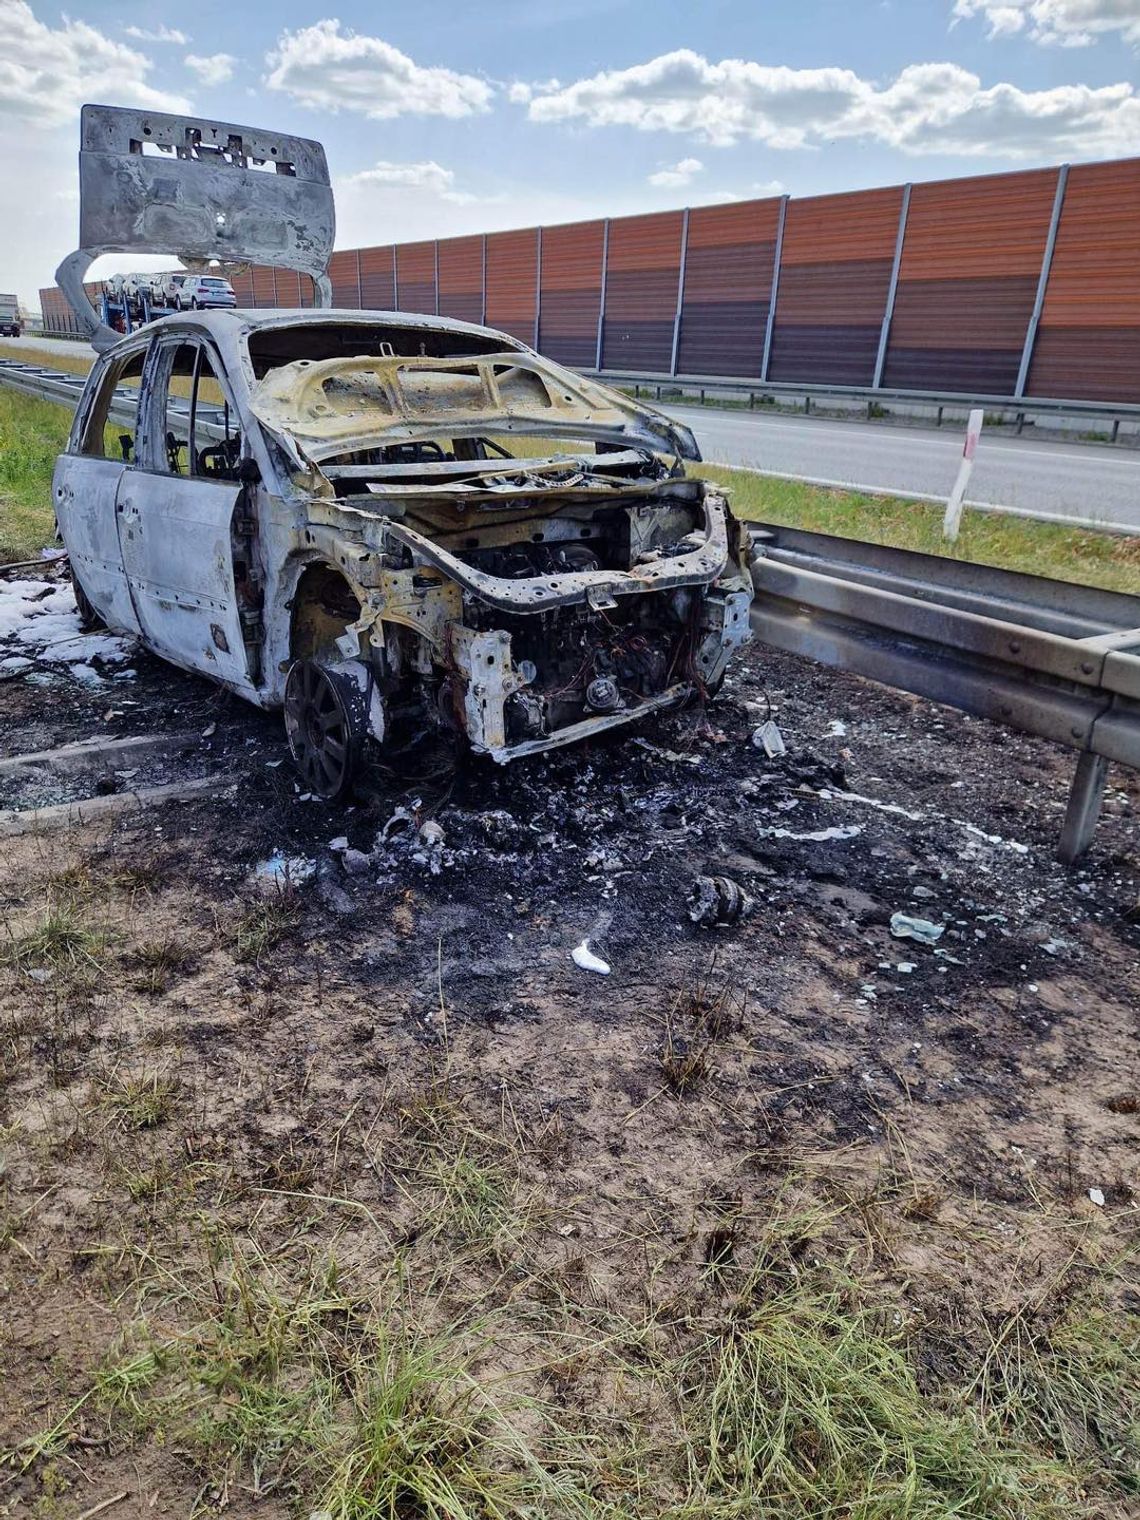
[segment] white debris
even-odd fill
[[[831,720],[825,732],[824,737],[845,737],[847,734],[847,728],[844,722],[837,720]]]
[[[79,684],[93,688],[103,686],[103,680],[99,673],[93,666],[83,663],[77,663],[69,667],[70,674]]]
[[[823,801],[837,801],[858,803],[882,812],[897,815],[914,822],[926,821],[927,815],[921,812],[912,811],[895,804],[891,804],[856,792],[842,791],[834,792],[827,789],[821,789],[818,795]]]
[[[1092,1188],[1088,1190],[1088,1196],[1091,1202],[1098,1207],[1104,1208],[1106,1202],[1104,1192],[1099,1188]]]
[[[807,842],[826,842],[834,840],[847,840],[859,836],[863,831],[862,825],[849,825],[845,826],[835,826],[808,832],[797,832],[782,828],[770,827],[757,830],[758,837],[779,838]]]
[[[135,641],[105,632],[85,634],[81,630],[72,587],[68,583],[32,579],[0,580],[0,668],[12,674],[27,669],[30,663],[68,667],[73,678],[89,687],[101,684],[102,678],[93,661],[101,666],[124,665],[132,655]]]
[[[769,719],[754,730],[751,735],[751,743],[758,749],[763,749],[768,758],[775,758],[786,754],[786,746],[779,728],[773,720]]]
[[[258,863],[254,870],[254,880],[258,885],[281,888],[300,885],[312,877],[316,868],[314,861],[301,856],[287,856],[279,851],[265,860]]]
[[[916,969],[916,963],[903,961],[896,964],[896,969],[899,973],[908,975],[913,973]]]
[[[342,853],[348,850],[348,839],[346,835],[341,835],[329,841],[328,847],[331,852],[338,853]]]
[[[893,937],[912,939],[920,943],[933,944],[943,935],[945,926],[899,912],[895,912],[890,919],[890,931]]]
[[[444,857],[445,833],[442,827],[437,821],[429,819],[420,826],[416,834],[421,848],[412,856],[418,863],[427,864],[433,876],[439,874],[442,868]]]
[[[976,826],[963,820],[951,819],[950,821],[960,827],[968,834],[989,844],[1007,849],[1019,854],[1029,855],[1029,846],[1020,842],[1006,839],[1001,836],[987,833]]]
[[[604,960],[597,956],[590,950],[588,939],[584,939],[571,952],[572,960],[581,969],[604,975],[609,975],[611,971],[610,965]]]

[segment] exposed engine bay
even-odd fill
[[[500,760],[565,743],[660,707],[714,696],[731,653],[750,636],[747,541],[718,492],[653,451],[587,444],[598,452],[515,458],[507,453],[510,440],[476,437],[350,452],[321,462],[339,509],[368,522],[367,540],[383,546],[386,585],[353,629],[371,628],[371,666],[389,718],[411,707],[422,718],[464,732],[474,747]]]

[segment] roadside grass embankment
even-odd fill
[[[96,1308],[68,1355],[11,1373],[11,1439],[0,1435],[0,1507],[50,1520],[78,1511],[92,1460],[105,1486],[140,1464],[155,1488],[197,1491],[205,1514],[246,1490],[298,1515],[324,1509],[339,1520],[532,1520],[819,1520],[1123,1520],[1140,1484],[1140,1343],[1131,1303],[1133,1230],[1046,1194],[1016,1207],[974,1199],[915,1169],[897,1133],[877,1160],[857,1147],[799,1157],[792,1148],[748,1157],[705,1238],[678,1249],[633,1208],[613,1240],[594,1227],[580,1180],[563,1185],[569,1135],[486,1098],[469,1031],[460,1027],[411,1070],[378,1083],[365,1113],[360,1095],[325,1113],[318,1143],[299,1130],[279,1152],[241,1149],[240,1105],[222,1119],[210,1062],[161,1020],[214,970],[226,984],[251,963],[239,927],[198,949],[171,940],[170,921],[222,922],[223,900],[165,853],[136,857],[71,843],[32,852],[20,907],[0,945],[2,1139],[14,1173],[0,1197],[0,1247],[23,1309],[62,1284]],[[720,1109],[715,1068],[731,1060],[748,1001],[730,982],[717,993],[708,980],[681,989],[668,1008],[678,1030],[709,1044],[709,1067],[685,1083],[685,1104]],[[260,947],[257,974],[266,988],[292,976],[307,904],[283,895],[293,932]],[[49,1199],[80,1176],[97,1203],[66,1250]],[[255,1066],[245,1076],[256,1086],[274,1075]],[[1037,1263],[1021,1282],[1019,1254]]]
[[[23,901],[0,946],[2,1140],[14,1172],[0,1196],[0,1247],[23,1309],[63,1286],[90,1306],[79,1347],[13,1374],[15,1440],[0,1435],[0,1509],[55,1520],[140,1465],[154,1489],[197,1492],[203,1514],[245,1491],[296,1515],[326,1510],[338,1520],[753,1520],[840,1520],[1124,1520],[1140,1483],[1140,1343],[1131,1303],[1133,1230],[1048,1195],[1012,1206],[979,1201],[914,1168],[898,1135],[878,1158],[855,1146],[812,1157],[768,1148],[745,1160],[706,1237],[678,1248],[632,1206],[614,1238],[595,1226],[564,1128],[487,1097],[469,1029],[450,1030],[441,981],[442,1040],[409,1069],[325,1112],[319,1133],[244,1151],[238,1089],[208,1075],[218,1054],[177,1038],[169,1011],[192,1008],[215,973],[226,986],[252,961],[239,926],[196,949],[171,940],[170,922],[224,922],[226,898],[172,854],[133,856],[73,842],[35,851],[21,869]],[[721,1111],[716,1070],[730,1060],[748,1014],[743,993],[705,981],[683,988],[667,1007],[678,1033],[709,1044],[709,1066],[684,1084],[685,1105]],[[260,943],[256,971],[264,988],[291,985],[309,906],[283,894],[292,933]],[[96,1201],[64,1242],[51,1195],[82,1176]],[[283,1074],[254,1064],[244,1075],[253,1090]],[[656,1111],[634,1109],[645,1139]]]
[[[55,528],[51,494],[52,472],[56,456],[66,444],[72,414],[68,408],[30,398],[0,385],[0,564],[34,559],[42,548],[53,540]]]
[[[1140,537],[1114,535],[1011,516],[966,510],[955,546],[942,539],[943,508],[912,500],[833,490],[723,466],[700,465],[696,473],[728,489],[733,509],[741,519],[812,531],[1122,592],[1140,593]]]

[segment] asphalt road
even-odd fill
[[[946,499],[955,479],[962,452],[965,426],[947,425],[943,430],[668,405],[662,409],[693,429],[707,461],[829,483]],[[1140,533],[1140,452],[1127,448],[1076,442],[1043,441],[1006,436],[988,439],[983,431],[966,495],[966,502],[1040,518],[1103,526]]]
[[[949,425],[941,429],[721,410],[707,407],[668,406],[661,408],[692,427],[707,461],[833,484],[945,499],[953,485],[961,455],[964,425]],[[989,438],[983,433],[966,497],[967,503],[1034,517],[1140,533],[1140,451],[1104,445],[1010,437]],[[66,341],[31,338],[0,339],[0,353],[28,348],[73,354],[87,352],[86,346]]]

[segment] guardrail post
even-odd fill
[[[1092,841],[1101,808],[1107,775],[1108,762],[1106,758],[1090,751],[1083,751],[1079,757],[1071,788],[1058,851],[1059,857],[1065,865],[1072,866],[1088,849]]]
[[[888,347],[890,327],[893,315],[904,243],[912,185],[908,182],[903,188],[896,242],[888,291],[881,328],[872,385],[875,390],[880,388]]]
[[[600,283],[600,297],[597,333],[595,369],[600,371],[602,367],[608,257],[608,247],[610,227],[610,218],[605,218],[603,224],[603,238]]]
[[[1069,164],[1062,164],[1059,169],[1050,223],[1043,255],[1034,305],[1027,328],[1014,394],[1014,398],[1021,398],[1024,394],[1044,300],[1047,288],[1056,239],[1067,183]]]
[[[670,376],[676,376],[683,305],[690,210],[686,207],[683,213],[676,311],[674,320],[670,367]]]
[[[778,220],[768,318],[767,319],[760,377],[764,381],[768,381],[770,359],[777,303],[782,247],[787,206],[789,197],[785,195],[781,198]]]

